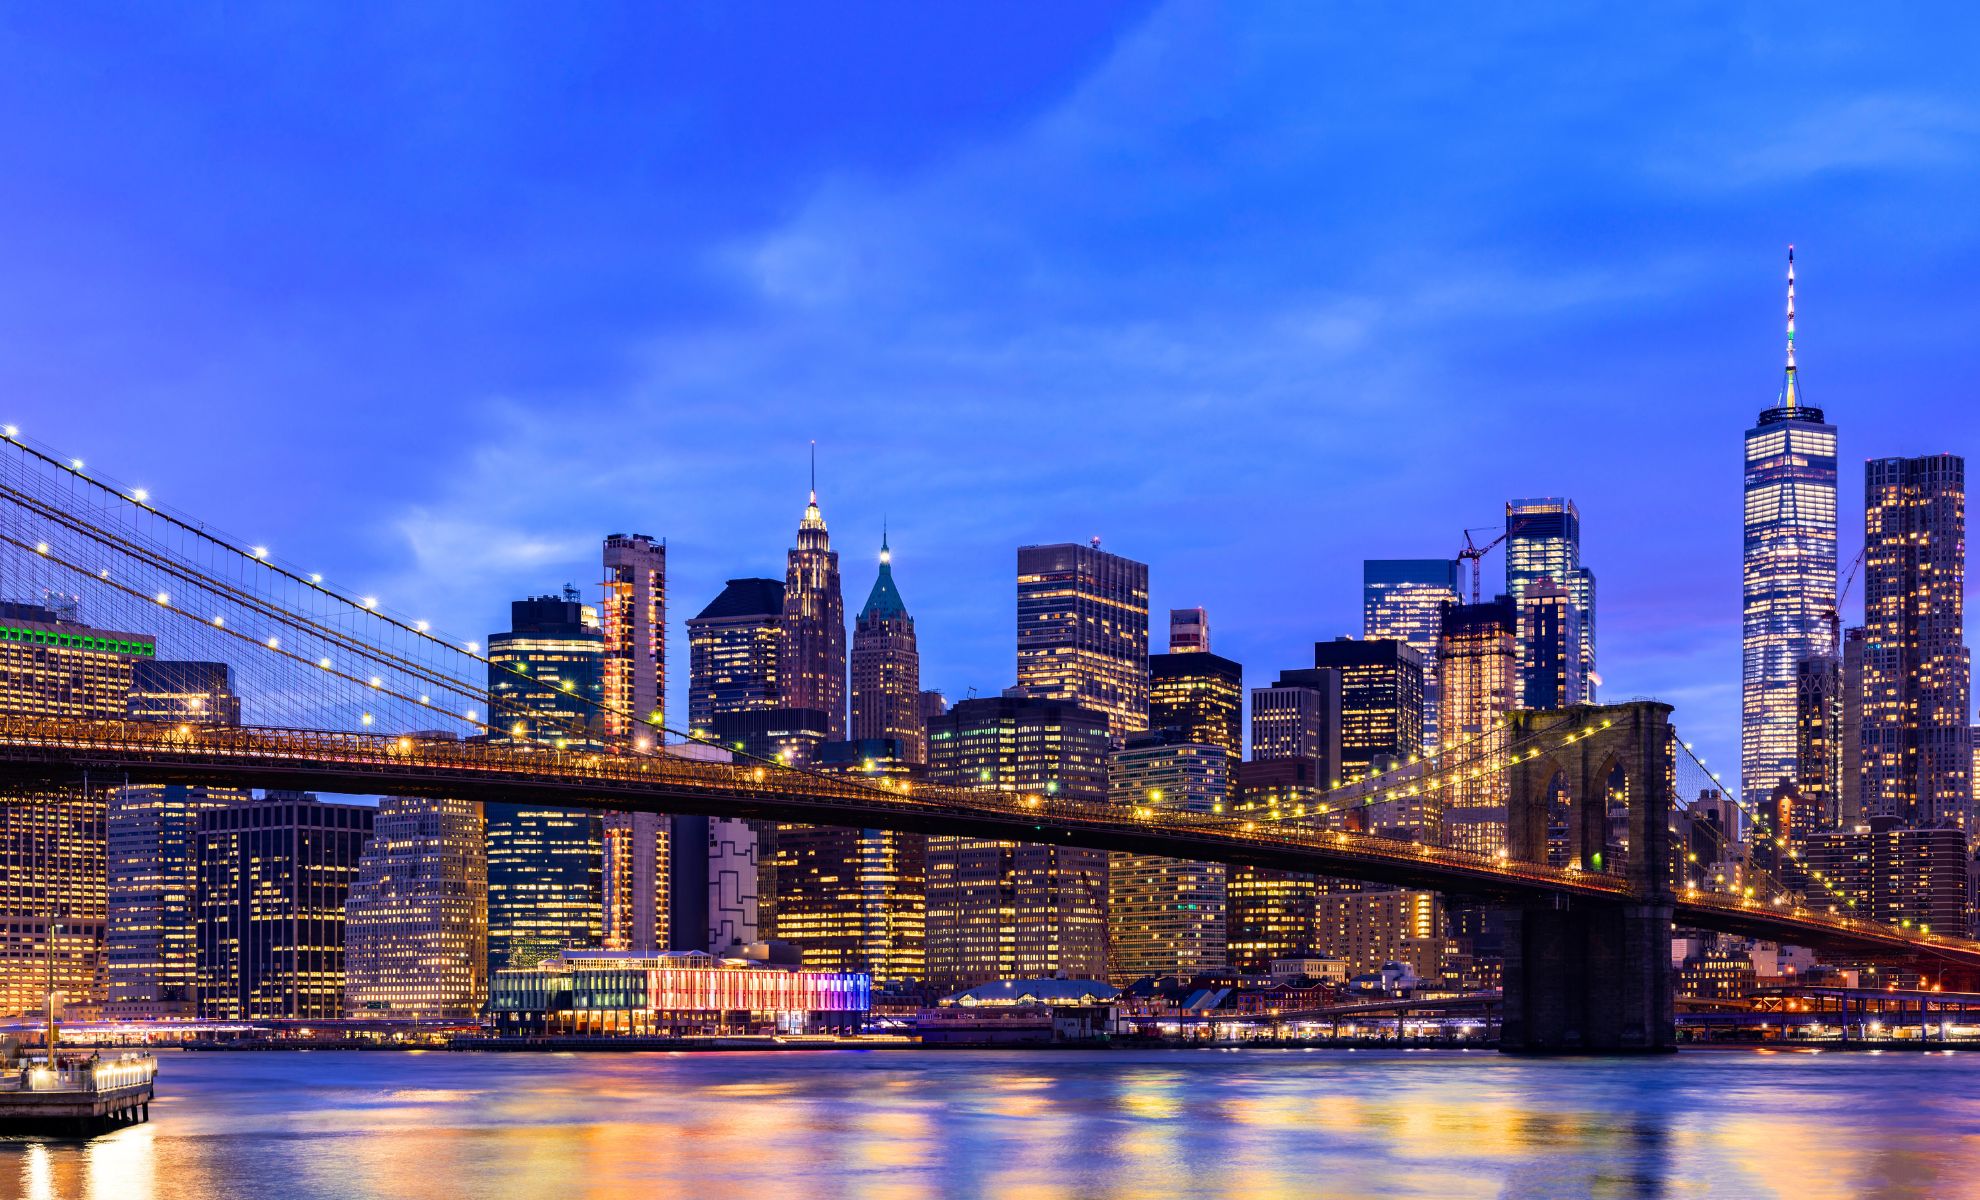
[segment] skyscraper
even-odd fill
[[[1823,411],[1801,403],[1795,363],[1793,255],[1790,249],[1788,270],[1787,353],[1784,379],[1778,404],[1762,412],[1756,425],[1745,433],[1741,787],[1749,806],[1763,805],[1781,780],[1793,778],[1796,770],[1797,667],[1801,660],[1830,648],[1831,614],[1836,610],[1836,428],[1824,423]]]
[[[1101,550],[1097,538],[1089,545],[1061,544],[1020,547],[1017,552],[1017,685],[1028,696],[1069,702],[1106,715],[1115,738],[1147,728],[1148,686],[1148,569],[1145,564]]]
[[[643,534],[614,534],[604,540],[603,651],[602,691],[605,703],[604,732],[609,741],[660,740],[658,729],[648,729],[639,722],[664,725],[666,613],[666,544]]]
[[[650,954],[670,948],[670,888],[673,818],[656,812],[605,812],[601,819],[601,947],[608,950]]]
[[[1518,606],[1522,707],[1537,710],[1554,710],[1584,703],[1587,697],[1582,667],[1580,611],[1568,590],[1546,576],[1528,582]]]
[[[1211,648],[1210,627],[1206,610],[1200,607],[1170,609],[1169,653],[1208,652]]]
[[[194,785],[130,785],[113,791],[108,808],[108,1002],[104,1014],[112,1020],[191,1019],[197,1015],[198,830],[201,813],[251,800],[249,791]]]
[[[775,707],[779,704],[778,669],[784,590],[781,581],[759,578],[730,579],[718,597],[686,624],[690,646],[689,726],[700,737],[711,733],[716,715]]]
[[[1284,673],[1272,686],[1251,689],[1251,734],[1252,758],[1261,761],[1297,758],[1317,762],[1323,787],[1341,780],[1341,675],[1337,671],[1304,669]]]
[[[147,659],[135,660],[128,714],[134,719],[236,725],[241,721],[242,698],[234,691],[231,669],[227,663]]]
[[[1108,857],[1108,973],[1117,986],[1155,975],[1193,975],[1226,968],[1226,868],[1222,865],[1135,852],[1114,852]],[[1159,734],[1137,736],[1112,754],[1108,775],[1113,804],[1162,812],[1214,813],[1223,811],[1228,800],[1231,757],[1223,746],[1205,743],[1176,743]]]
[[[1163,734],[1178,742],[1216,745],[1224,750],[1232,765],[1241,759],[1243,750],[1243,698],[1242,667],[1237,662],[1205,650],[1179,651],[1172,648],[1169,653],[1150,655],[1149,730]]]
[[[1308,957],[1313,953],[1314,902],[1323,885],[1315,875],[1270,868],[1234,865],[1227,872],[1227,952],[1232,968],[1243,973],[1264,973],[1274,958]],[[1306,821],[1317,814],[1326,777],[1315,760],[1308,758],[1280,758],[1239,763],[1231,811],[1256,820]]]
[[[568,947],[593,948],[602,940],[602,821],[597,813],[506,803],[485,805],[489,971],[530,965]],[[491,741],[499,743],[601,745],[604,642],[594,611],[569,591],[561,598],[548,595],[512,604],[512,630],[489,636]]]
[[[96,783],[0,791],[0,1013],[39,1011],[50,986],[70,1005],[101,1004],[106,984],[107,858],[107,801],[113,789]],[[78,621],[72,608],[0,601],[0,713],[46,717],[119,720],[127,714],[136,664],[156,658],[150,636],[96,628]]]
[[[949,836],[930,836],[927,851],[927,969],[930,982],[940,990],[956,990],[996,979],[1050,977],[1061,972],[1072,978],[1104,978],[1106,966],[1107,859],[1105,851]],[[1105,715],[1072,704],[1017,695],[960,701],[930,726],[930,779],[937,783],[1099,801],[1107,798],[1106,769],[1111,736]]]
[[[1548,579],[1563,588],[1573,600],[1578,627],[1579,674],[1587,701],[1594,701],[1598,679],[1595,651],[1595,575],[1581,563],[1579,511],[1571,499],[1552,497],[1508,501],[1506,505],[1506,592],[1522,615],[1529,589],[1537,580]],[[1521,666],[1527,662],[1524,631],[1519,633]],[[1524,707],[1535,708],[1542,706],[1524,702]]]
[[[851,731],[853,740],[896,739],[901,743],[906,762],[926,762],[926,728],[921,716],[919,659],[914,620],[907,610],[893,579],[890,548],[884,535],[875,583],[856,619],[851,650]]]
[[[1460,602],[1459,562],[1448,559],[1365,559],[1363,575],[1364,638],[1399,640],[1417,652],[1424,662],[1423,753],[1434,754],[1438,748],[1437,720],[1440,704],[1435,658],[1442,608]]]
[[[837,553],[830,549],[829,535],[818,503],[814,483],[798,531],[796,545],[789,551],[783,599],[778,683],[781,707],[819,710],[826,714],[830,740],[842,740],[846,735],[847,705],[847,664],[845,619]]]
[[[1438,653],[1443,686],[1441,724],[1445,741],[1439,759],[1452,768],[1478,757],[1493,756],[1491,740],[1517,702],[1517,617],[1511,598],[1502,596],[1491,602],[1453,606],[1445,611]],[[1493,854],[1505,848],[1508,816],[1504,766],[1487,765],[1476,771],[1454,772],[1450,785],[1442,790],[1444,845],[1480,854]]]
[[[487,872],[481,805],[466,801],[390,796],[382,798],[373,821],[373,836],[364,849],[345,901],[345,1013],[353,1018],[473,1021],[487,997]]]
[[[1970,657],[1963,640],[1964,542],[1964,461],[1958,456],[1941,454],[1921,457],[1873,459],[1866,464],[1864,585],[1866,610],[1863,683],[1861,800],[1866,818],[1894,818],[1908,826],[1949,825],[1972,831]]]
[[[1314,669],[1338,673],[1341,693],[1341,779],[1349,782],[1402,764],[1422,753],[1422,729],[1424,661],[1410,646],[1393,639],[1371,640],[1342,637],[1314,644]],[[1306,672],[1283,672],[1282,681],[1310,682]]]
[[[1854,824],[1859,813],[1844,810],[1842,725],[1845,705],[1842,664],[1838,655],[1825,653],[1805,657],[1797,667],[1797,756],[1796,791],[1820,830],[1838,830]]]
[[[376,814],[370,806],[326,803],[301,793],[271,793],[264,798],[199,814],[198,979],[200,1017],[215,1020],[330,1019],[344,1015],[346,923],[345,904]]]

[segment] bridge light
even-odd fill
[[[377,608],[378,600],[374,597],[362,597],[359,602],[361,607],[369,610]]]
[[[414,622],[414,627],[416,631],[424,633],[430,629],[430,623],[424,620],[418,620]]]
[[[75,458],[70,460],[71,469],[77,472],[81,472],[84,468],[84,462],[79,458]]]
[[[319,668],[328,669],[332,666],[332,660],[328,656],[318,659]]]
[[[4,426],[4,429],[0,429],[0,432],[4,432],[4,436],[9,439],[14,439],[18,437],[19,431],[17,426],[9,424]]]
[[[418,702],[422,705],[426,705],[430,704],[430,697],[426,695],[421,695]]]
[[[372,676],[369,681],[369,686],[375,689],[382,687],[382,678],[377,676]]]
[[[312,584],[320,585],[323,580],[323,576],[319,573],[311,573],[308,578]]]
[[[225,625],[224,617],[220,615],[216,615],[212,620],[212,624],[217,627],[224,627]]]
[[[258,560],[265,560],[268,556],[268,549],[264,546],[256,546],[251,548],[252,556]]]
[[[188,724],[181,724],[177,731],[180,737],[189,737],[191,734],[191,726]]]
[[[412,745],[410,737],[401,737],[397,744],[399,749],[403,752],[410,752]]]
[[[150,497],[147,489],[141,488],[134,488],[131,493],[131,498],[140,504],[146,503]]]
[[[477,710],[470,708],[465,712],[465,719],[470,722],[475,722],[477,718]]]
[[[161,591],[155,595],[156,602],[161,605],[169,606],[170,601],[170,597],[168,593]]]
[[[367,712],[361,715],[361,723],[366,726],[373,724],[373,717],[371,713]]]
[[[36,549],[38,554],[47,555],[50,551],[50,545],[44,541],[37,543]]]
[[[267,639],[266,644],[269,649],[279,649],[279,638],[271,636]]]
[[[511,736],[519,738],[523,736],[525,732],[525,724],[519,721],[512,726],[510,731]]]
[[[479,643],[475,641],[470,641],[464,644],[466,649],[471,654],[479,652],[480,648]]]

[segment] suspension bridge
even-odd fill
[[[226,664],[232,693],[223,703],[168,688],[147,707],[125,702],[111,664],[62,679],[0,678],[0,794],[16,797],[57,786],[168,782],[440,797],[578,808],[706,814],[1064,844],[1297,871],[1435,890],[1497,909],[1505,932],[1505,1046],[1525,1050],[1660,1050],[1674,1045],[1670,942],[1673,927],[1718,930],[1801,945],[1844,959],[1924,971],[1952,986],[1980,983],[1980,941],[1852,917],[1845,898],[1793,892],[1757,870],[1722,888],[1688,875],[1673,836],[1683,768],[1703,773],[1655,700],[1513,715],[1505,725],[1423,760],[1331,792],[1297,814],[1187,813],[1055,796],[828,774],[737,754],[681,753],[696,738],[604,699],[556,695],[562,720],[544,720],[543,683],[483,650],[258,544],[228,535],[7,429],[0,430],[0,642],[96,651],[105,663],[148,661],[154,681],[169,664]],[[1497,806],[1504,845],[1467,850],[1363,832],[1366,814],[1398,800],[1456,802],[1483,794]]]

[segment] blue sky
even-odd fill
[[[1803,380],[1843,433],[1845,557],[1859,538],[1862,458],[1972,448],[1980,204],[1980,86],[1962,55],[1980,17],[1948,6],[1534,5],[1496,14],[1438,5],[683,5],[605,7],[28,6],[0,13],[0,410],[31,435],[391,605],[472,637],[503,626],[509,598],[595,578],[598,536],[629,529],[670,540],[676,697],[687,665],[679,625],[734,575],[779,574],[803,501],[806,443],[819,440],[821,497],[856,608],[886,519],[931,687],[993,691],[1012,681],[1013,546],[1090,537],[1150,563],[1155,606],[1207,605],[1221,649],[1257,681],[1309,659],[1308,642],[1358,630],[1360,559],[1448,554],[1514,496],[1568,494],[1581,505],[1609,696],[1659,695],[1717,763],[1736,759],[1740,433],[1779,386],[1782,249],[1799,245]]]

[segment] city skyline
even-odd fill
[[[1842,432],[1840,495],[1860,495],[1864,459],[1966,448],[1980,418],[1945,402],[1973,372],[1971,273],[1980,243],[1956,198],[1972,192],[1971,92],[1935,49],[1969,21],[1816,9],[1791,29],[1667,30],[1649,13],[1405,30],[1365,14],[1316,31],[1271,8],[1224,17],[1164,6],[901,23],[848,14],[794,18],[743,56],[722,34],[655,15],[568,26],[520,47],[490,29],[479,63],[564,62],[596,81],[581,97],[524,68],[407,61],[345,27],[308,24],[274,68],[253,20],[191,31],[160,13],[124,46],[169,45],[210,70],[160,74],[57,12],[21,26],[41,65],[1,82],[23,182],[0,205],[11,225],[39,230],[0,321],[32,356],[0,355],[12,423],[209,519],[467,637],[497,629],[510,599],[594,580],[597,537],[643,530],[670,543],[671,636],[733,576],[779,577],[811,437],[820,440],[820,493],[851,567],[864,570],[885,521],[919,626],[927,687],[1009,684],[1004,623],[977,602],[1004,589],[1009,546],[1090,538],[1151,565],[1151,609],[1203,605],[1216,615],[1221,652],[1262,672],[1300,664],[1308,642],[1357,630],[1359,560],[1447,555],[1516,496],[1573,496],[1603,585],[1602,672],[1613,694],[1669,697],[1711,731],[1738,724],[1738,553],[1730,439],[1778,388],[1778,257],[1791,240],[1801,252],[1803,374]],[[590,151],[551,197],[535,175],[575,135]],[[85,61],[118,80],[85,108],[60,103]],[[634,156],[614,131],[659,121],[679,137]],[[1474,90],[1479,60],[1513,62],[1530,85]],[[1797,64],[1797,103],[1784,115],[1767,82],[1788,52]],[[752,100],[680,117],[673,88]],[[478,197],[538,195],[527,221]],[[1700,729],[1711,762],[1736,760],[1730,736]],[[223,98],[257,90],[280,100],[245,113]],[[420,45],[441,30],[409,15],[398,34]],[[1631,62],[1591,86],[1574,63]],[[354,73],[383,86],[303,88]],[[1241,140],[1191,114],[1228,112]],[[1839,557],[1853,557],[1861,530],[1844,521]],[[354,146],[331,165],[304,146]]]

